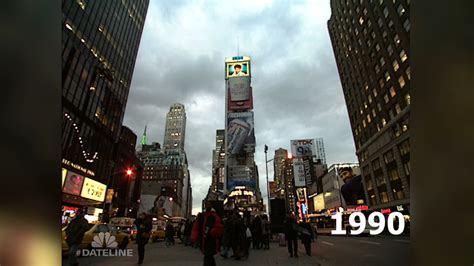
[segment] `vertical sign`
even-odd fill
[[[294,179],[295,187],[303,187],[306,185],[305,182],[305,175],[304,166],[303,162],[295,161],[293,163],[293,167]]]

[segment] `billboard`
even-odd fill
[[[106,185],[92,179],[86,177],[84,180],[84,184],[82,188],[81,195],[82,197],[102,202],[104,201],[106,194]]]
[[[62,185],[63,187],[64,183],[67,173],[67,169],[62,168]]]
[[[299,161],[294,161],[293,164],[293,170],[295,187],[302,187],[306,186],[305,179],[305,172],[304,163]]]
[[[313,197],[314,209],[314,210],[318,211],[326,209],[325,208],[324,194],[320,194]]]
[[[243,112],[227,113],[227,153],[235,155],[236,154],[242,154],[248,152],[254,152],[255,148],[254,121],[254,117],[253,112],[249,111],[250,112]]]
[[[226,79],[230,78],[239,77],[249,77],[251,76],[250,63],[250,58],[248,57],[241,57],[237,60],[234,60],[226,61]]]
[[[252,89],[250,85],[250,77],[236,77],[238,78],[228,79],[226,84],[227,86],[227,92],[228,110],[240,110],[253,109],[253,104]]]
[[[82,185],[84,180],[83,176],[71,171],[68,171],[64,182],[63,192],[74,195],[79,196],[80,196],[81,192]]]
[[[301,139],[299,140],[291,140],[290,142],[291,148],[291,152],[293,157],[299,157],[316,155],[315,139]]]
[[[227,190],[232,190],[237,186],[245,186],[249,187],[253,189],[256,189],[256,182],[253,177],[253,169],[251,169],[251,167],[243,165],[238,165],[234,166],[228,166],[227,185]]]
[[[362,176],[360,175],[360,171],[358,166],[344,166],[346,167],[341,167],[337,169],[337,175],[343,180],[344,184],[341,186],[340,191],[347,205],[352,205],[365,204],[365,194],[363,185],[362,180]]]

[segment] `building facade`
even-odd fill
[[[273,163],[274,169],[274,180],[276,188],[275,194],[277,198],[285,198],[285,184],[284,173],[285,159],[286,161],[288,155],[288,151],[286,149],[280,148],[276,150],[275,151]]]
[[[175,151],[184,152],[185,137],[186,125],[186,116],[185,109],[184,105],[179,103],[174,103],[170,108],[169,112],[167,113],[166,120],[163,147],[165,151]]]
[[[314,143],[316,151],[316,159],[319,159],[322,164],[327,164],[325,153],[323,138],[315,138],[315,142]]]
[[[401,209],[409,209],[410,196],[410,150],[409,135],[410,89],[410,4],[410,0],[386,1],[331,1],[332,15],[328,22],[328,26],[349,116],[357,154],[362,172],[366,199],[371,209],[378,210],[382,208]]]
[[[110,185],[114,178],[114,146],[119,140],[122,123],[136,59],[149,2],[148,0],[132,1],[100,2],[94,1],[62,1],[62,8],[62,135],[62,143],[63,171],[69,171],[76,174],[66,175],[64,184],[72,187],[72,179],[76,180],[80,191],[63,188],[63,203],[77,207],[95,206],[102,211],[106,188]],[[92,187],[101,189],[92,192]],[[88,196],[87,191],[93,193]]]

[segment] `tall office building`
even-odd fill
[[[169,112],[167,113],[163,147],[165,151],[175,151],[184,152],[185,137],[186,123],[186,116],[185,109],[184,105],[179,103],[174,103],[170,108]]]
[[[350,120],[358,158],[360,164],[367,201],[372,209],[389,208],[393,210],[409,209],[410,157],[409,130],[410,96],[410,39],[409,0],[379,1],[372,0],[364,1],[339,1],[331,0],[332,16],[327,22]]]
[[[320,160],[323,165],[327,164],[326,160],[325,151],[324,147],[323,138],[316,138],[314,144],[315,142],[316,158]]]
[[[63,201],[76,206],[100,206],[106,189],[114,175],[112,170],[114,166],[113,157],[114,144],[118,142],[138,50],[149,2],[148,0],[126,1],[62,1],[62,117],[62,145],[63,169],[75,174],[67,175],[64,183],[66,187],[72,184],[70,180],[79,176],[77,180],[84,189],[63,190]],[[99,189],[93,191],[92,187]]]
[[[277,192],[276,195],[279,198],[284,198],[285,196],[285,184],[284,173],[285,159],[286,161],[288,155],[288,151],[286,149],[280,148],[276,150],[275,151],[273,163],[274,167],[274,180]]]

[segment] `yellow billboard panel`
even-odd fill
[[[89,178],[86,177],[83,184],[81,195],[82,197],[102,202],[104,201],[106,193],[106,185]]]
[[[62,168],[62,185],[63,187],[64,183],[67,173],[67,169]]]

